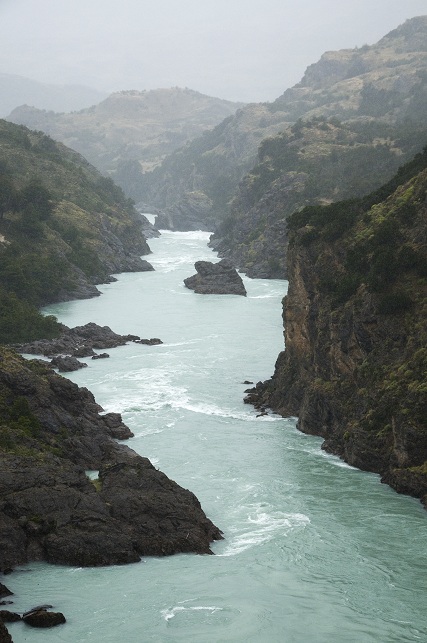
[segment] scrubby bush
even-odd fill
[[[378,312],[384,315],[391,315],[402,314],[411,308],[413,304],[411,297],[405,291],[395,291],[393,292],[384,294],[379,301]]]

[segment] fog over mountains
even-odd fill
[[[99,90],[81,85],[58,85],[42,83],[26,77],[4,73],[0,73],[0,117],[6,117],[15,107],[26,104],[41,109],[51,110],[57,112],[67,112],[81,109],[99,102],[105,98],[107,94]]]

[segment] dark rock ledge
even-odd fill
[[[49,340],[37,340],[30,343],[12,345],[14,349],[21,353],[37,355],[43,355],[48,357],[69,356],[76,358],[92,357],[99,358],[94,349],[108,349],[124,345],[130,341],[135,343],[151,345],[162,344],[161,340],[157,338],[143,339],[136,335],[121,335],[114,332],[107,326],[102,327],[90,321],[86,325],[70,328],[64,325],[60,338]],[[75,370],[73,365],[79,368],[77,360],[73,361],[67,360],[70,367],[61,370]],[[53,366],[60,367],[64,363],[55,359]]]
[[[184,283],[187,288],[191,289],[200,294],[232,294],[246,296],[246,291],[241,277],[231,263],[228,260],[224,259],[217,263],[205,261],[197,261],[195,264],[197,274],[185,279]]]
[[[0,401],[2,420],[0,431],[0,572],[29,561],[42,560],[53,563],[81,566],[94,566],[135,562],[145,555],[163,556],[180,552],[211,553],[210,542],[222,538],[221,531],[207,518],[194,494],[180,486],[127,446],[119,445],[114,439],[132,436],[118,414],[99,414],[101,409],[90,392],[57,374],[39,360],[25,360],[12,350],[0,346]],[[99,470],[99,480],[92,481],[84,474],[87,469]]]

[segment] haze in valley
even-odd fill
[[[306,67],[319,59],[324,51],[372,44],[410,17],[426,14],[426,0],[351,0],[345,3],[334,0],[307,0],[303,3],[289,0],[165,0],[125,0],[119,3],[113,0],[0,0],[0,73],[19,75],[45,83],[65,85],[82,84],[106,93],[126,89],[151,89],[176,86],[188,87],[209,95],[236,101],[255,102],[274,100],[286,89],[300,80]]]

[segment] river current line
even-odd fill
[[[215,556],[180,555],[168,558],[148,558],[134,565],[89,569],[30,564],[13,575],[16,611],[32,602],[52,604],[67,616],[67,624],[57,631],[29,632],[21,623],[9,625],[14,641],[114,642],[119,637],[129,641],[178,642],[329,643],[427,641],[427,618],[425,613],[427,549],[425,513],[418,501],[399,495],[380,483],[378,476],[359,471],[320,450],[321,439],[298,432],[294,420],[271,415],[259,418],[253,408],[242,403],[247,380],[254,382],[270,377],[283,342],[281,300],[286,291],[287,282],[244,279],[248,297],[197,295],[183,287],[183,279],[193,274],[196,259],[217,260],[206,245],[208,233],[165,233],[150,242],[155,272],[120,274],[117,282],[100,286],[102,296],[96,299],[62,303],[45,309],[71,327],[93,321],[119,332],[163,339],[161,346],[129,345],[110,350],[110,359],[88,361],[88,367],[69,375],[74,382],[89,388],[106,411],[119,411],[136,436],[127,445],[151,459],[154,465],[197,495],[207,515],[224,531],[225,539],[213,545]]]

